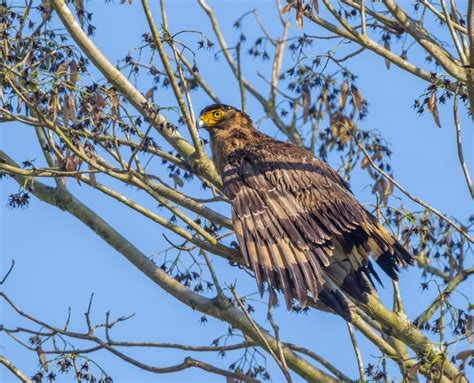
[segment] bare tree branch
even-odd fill
[[[11,371],[21,382],[26,383],[31,383],[32,381],[20,370],[9,360],[4,356],[0,354],[0,364],[4,365],[7,369]]]
[[[473,0],[468,0],[467,13],[467,26],[469,46],[469,64],[466,68],[467,78],[467,87],[469,95],[471,119],[474,119],[474,4]]]
[[[358,348],[358,343],[354,333],[353,327],[352,327],[351,323],[347,323],[347,325],[351,340],[354,350],[356,357],[359,373],[359,382],[363,383],[366,381],[365,378],[365,371],[361,353],[359,347]]]
[[[455,94],[454,101],[453,110],[454,120],[454,124],[456,131],[456,137],[458,157],[466,180],[466,182],[472,198],[474,199],[474,186],[471,179],[467,165],[464,158],[463,148],[462,147],[461,128],[459,120],[458,109],[458,98]]]

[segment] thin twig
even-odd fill
[[[455,30],[454,29],[453,22],[449,13],[445,0],[440,0],[443,11],[445,18],[447,24],[453,41],[457,51],[458,51],[459,57],[463,65],[467,65],[468,63],[466,56],[458,38],[458,36]]]
[[[12,259],[11,264],[8,271],[7,272],[0,282],[0,285],[3,285],[9,276],[13,269],[15,265],[15,261],[16,260]]]
[[[206,251],[201,249],[200,253],[204,258],[208,267],[216,289],[218,298],[219,297],[224,297],[223,291],[212,263],[208,256]]]
[[[455,94],[453,106],[454,124],[456,131],[456,135],[457,149],[459,161],[461,165],[466,181],[468,187],[472,198],[474,199],[474,186],[471,179],[467,165],[465,161],[463,152],[461,134],[461,128],[458,113],[458,98]]]
[[[90,314],[92,306],[94,295],[94,293],[93,292],[90,296],[88,307],[86,313],[84,313],[88,329],[89,334],[91,335],[94,333],[94,329],[92,326],[90,319]]]
[[[283,343],[288,347],[294,351],[299,352],[317,361],[332,373],[342,382],[352,383],[355,381],[344,374],[338,369],[328,361],[319,355],[312,351],[306,348],[290,343]]]
[[[366,19],[365,8],[365,0],[361,0],[360,8],[361,20],[361,27],[362,35],[367,35]]]
[[[273,318],[272,311],[273,307],[271,294],[269,294],[268,306],[268,310],[267,317],[274,331],[278,349],[279,357],[281,362],[284,369],[284,374],[288,382],[291,383],[292,381],[283,351],[279,333],[280,332],[279,327],[275,322]]]
[[[240,92],[241,98],[241,109],[244,114],[246,111],[246,92],[243,80],[241,68],[241,46],[240,42],[239,42],[236,47],[237,61],[237,69],[239,85]]]
[[[141,140],[140,144],[134,149],[132,153],[128,162],[127,167],[128,171],[132,170],[131,169],[132,163],[135,157],[143,148],[148,139],[148,136],[152,128],[152,125],[150,124],[147,129]]]
[[[358,382],[363,383],[365,382],[365,371],[361,353],[354,333],[353,327],[351,323],[347,322],[347,325],[351,340],[355,352],[359,373],[360,378]]]
[[[184,54],[177,50],[177,53],[179,58],[189,72],[201,87],[208,95],[213,101],[215,103],[221,103],[220,99],[219,98],[210,87],[199,73],[196,68],[193,67],[188,61],[184,55]]]
[[[281,360],[277,357],[272,348],[268,342],[266,338],[261,332],[259,328],[255,323],[235,291],[235,287],[231,285],[230,289],[238,305],[254,329],[258,334],[265,345],[267,350],[278,365],[282,371],[286,378],[287,376],[287,371],[284,366]]]
[[[270,98],[270,103],[275,104],[276,96],[278,88],[278,84],[280,76],[280,72],[284,56],[287,37],[290,25],[290,22],[283,19],[284,18],[280,15],[283,26],[283,33],[281,37],[276,42],[275,52],[272,69],[271,85]]]
[[[166,14],[165,2],[164,0],[160,0],[160,6],[162,17],[162,26],[165,31],[169,31],[168,25],[167,12]]]
[[[474,0],[468,0],[467,10],[467,14],[466,16],[467,20],[467,24],[469,52],[469,64],[466,69],[467,79],[467,89],[469,97],[470,108],[471,116],[471,120],[474,121]]]
[[[464,32],[457,28],[460,26],[460,22],[459,13],[456,4],[456,0],[450,0],[451,9],[451,13],[453,17],[454,21],[453,24],[456,29],[457,29],[462,41],[464,51],[469,53],[469,49],[467,39],[467,32],[466,28],[464,28]]]
[[[397,281],[392,281],[393,289],[394,306],[393,311],[397,313],[405,313],[404,308],[403,302],[400,291],[399,286]]]

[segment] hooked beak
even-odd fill
[[[198,129],[203,128],[204,128],[205,125],[204,121],[200,120],[202,119],[200,117],[197,123],[197,125]]]

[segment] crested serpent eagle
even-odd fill
[[[397,241],[355,198],[348,185],[330,166],[303,147],[276,140],[258,131],[248,115],[231,106],[218,104],[206,107],[200,114],[199,124],[209,131],[214,162],[223,182],[224,193],[231,200],[233,225],[245,262],[254,272],[260,294],[263,294],[264,282],[268,284],[272,300],[276,304],[275,288],[283,293],[288,309],[292,307],[293,299],[297,299],[304,308],[308,302],[308,293],[346,318],[350,318],[347,295],[358,301],[367,302],[367,295],[374,290],[373,278],[380,282],[369,256],[393,279],[397,281],[399,268],[413,262],[411,255]]]

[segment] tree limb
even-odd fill
[[[32,383],[32,381],[20,370],[8,359],[4,356],[0,354],[0,364],[4,365],[7,369],[11,371],[21,382],[26,383]]]

